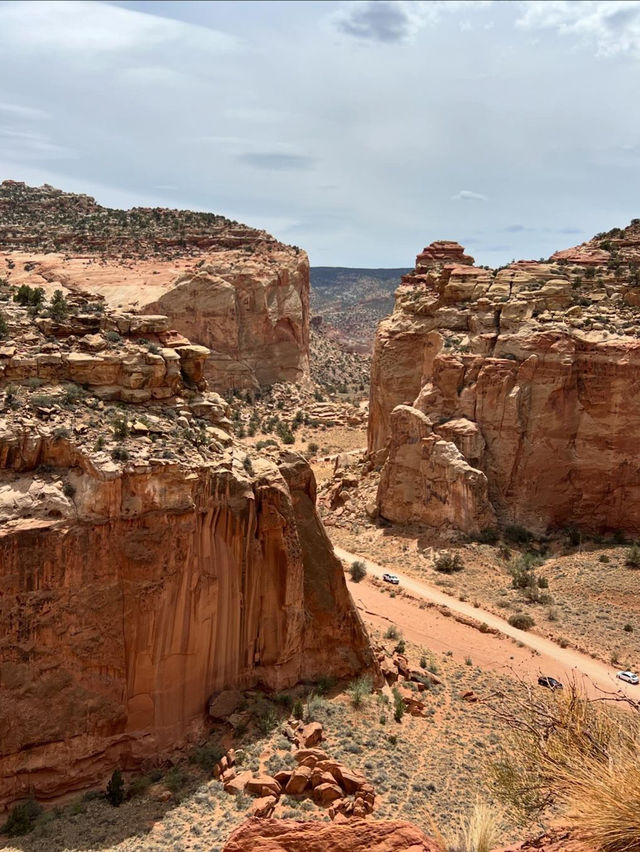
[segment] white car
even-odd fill
[[[630,671],[621,671],[616,674],[617,678],[630,684],[635,685],[640,684],[640,679],[637,674]]]
[[[399,579],[397,575],[390,573],[383,573],[383,581],[396,585],[399,585]]]

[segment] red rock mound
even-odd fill
[[[402,821],[375,821],[353,820],[343,823],[322,823],[318,821],[301,821],[253,818],[247,821],[234,832],[225,846],[223,852],[338,852],[426,852],[438,852],[438,845],[410,823]]]

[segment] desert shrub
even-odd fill
[[[499,541],[499,532],[496,528],[492,527],[488,527],[481,530],[477,537],[478,542],[487,544],[494,545]]]
[[[198,766],[205,772],[212,772],[214,765],[221,759],[224,754],[224,749],[217,743],[206,743],[197,745],[193,748],[189,756],[189,762]]]
[[[316,683],[316,689],[319,695],[325,695],[335,686],[336,682],[335,678],[327,675],[320,677]]]
[[[629,633],[633,632],[633,626],[630,624],[628,623],[624,625],[624,631]]]
[[[178,794],[186,782],[187,777],[184,771],[178,766],[173,766],[166,774],[164,778],[164,784],[167,789],[171,791],[174,795]]]
[[[124,462],[128,460],[129,454],[127,450],[121,447],[115,447],[111,452],[111,456],[114,461],[120,461]]]
[[[574,526],[571,526],[566,528],[566,533],[568,540],[569,545],[572,547],[576,547],[580,545],[582,538],[580,531]]]
[[[516,613],[509,618],[508,623],[513,627],[517,629],[526,631],[533,627],[535,623],[534,619],[529,615],[525,613]]]
[[[266,737],[278,725],[278,716],[273,706],[265,702],[260,704],[256,709],[254,713],[255,724],[261,734]]]
[[[63,386],[64,394],[63,401],[64,399],[65,404],[71,405],[76,404],[83,398],[85,394],[82,388],[73,383],[68,383]]]
[[[313,442],[309,442],[307,449],[310,454],[313,455],[317,454],[319,450],[319,446],[317,443]]]
[[[127,789],[126,797],[129,799],[144,794],[151,785],[153,783],[151,777],[145,775],[139,776],[132,779]]]
[[[3,313],[0,311],[0,339],[5,339],[8,335],[9,331],[7,323]]]
[[[298,720],[302,720],[304,716],[304,705],[302,700],[299,698],[294,701],[292,711],[292,715],[294,719]]]
[[[360,582],[366,575],[367,571],[365,564],[361,560],[356,560],[351,564],[349,571],[352,581],[356,583]]]
[[[124,783],[120,769],[115,769],[107,786],[106,791],[106,799],[113,807],[119,807],[124,800]]]
[[[70,431],[67,427],[61,426],[56,426],[52,431],[52,436],[57,440],[58,440],[70,437]]]
[[[462,836],[463,842],[462,849],[466,852],[490,852],[500,840],[501,833],[500,824],[500,816],[496,809],[477,799],[473,810],[466,821]]]
[[[421,668],[427,668],[427,660],[426,656],[422,655],[420,659],[420,663],[419,663]]]
[[[29,799],[24,802],[17,804],[9,813],[6,821],[1,831],[9,836],[21,836],[30,833],[35,825],[37,818],[42,814],[43,810],[41,806],[33,799]]]
[[[464,567],[464,562],[459,554],[452,555],[446,551],[442,551],[434,561],[434,569],[442,573],[449,574],[462,570]]]
[[[633,569],[640,569],[640,547],[635,541],[629,550],[625,559],[625,565]]]
[[[71,482],[65,482],[63,485],[63,494],[70,499],[74,497],[76,492],[76,489]]]
[[[372,685],[371,678],[367,675],[352,681],[347,690],[352,706],[356,709],[360,709],[363,705],[366,698],[371,693]]]
[[[396,653],[404,655],[406,650],[406,644],[404,640],[405,639],[400,639],[398,643],[396,645],[394,649],[394,653]]]
[[[246,472],[251,475],[253,474],[253,467],[251,459],[247,454],[243,461],[243,467]]]
[[[606,852],[625,852],[640,848],[640,815],[638,809],[640,797],[640,722],[637,715],[606,706],[600,700],[590,700],[571,684],[562,694],[532,691],[523,694],[511,708],[496,707],[495,711],[507,724],[511,731],[504,745],[503,756],[493,767],[494,790],[522,822],[537,818],[547,808],[564,808],[563,823],[580,830],[580,836],[586,847]]]
[[[256,446],[258,450],[260,450],[271,446],[275,447],[279,446],[276,440],[270,439],[262,440],[257,442]]]
[[[396,640],[399,638],[400,634],[397,627],[394,625],[390,625],[386,630],[384,634],[384,638],[389,639]]]
[[[601,563],[606,564],[610,562],[610,559],[608,555],[604,554],[600,554],[597,560]]]
[[[544,577],[545,576],[541,576],[537,578],[537,583],[539,588],[544,589],[548,589],[549,587],[549,583],[548,578]]]
[[[108,342],[113,343],[118,343],[122,341],[121,335],[115,331],[111,330],[106,332],[105,333],[105,337]]]
[[[293,697],[289,694],[285,692],[280,693],[275,693],[271,698],[274,704],[287,710],[291,712],[294,702]]]
[[[394,719],[397,723],[401,723],[403,717],[405,712],[405,706],[404,701],[398,689],[394,687],[393,691],[394,709]]]
[[[48,394],[39,394],[33,394],[30,398],[29,402],[31,406],[35,407],[44,408],[49,408],[56,404],[56,398]]]
[[[504,537],[507,542],[514,544],[527,544],[533,540],[533,534],[520,525],[506,525],[504,532]]]
[[[129,426],[127,421],[125,417],[121,417],[114,420],[113,425],[113,429],[114,437],[118,440],[122,440],[129,435]]]

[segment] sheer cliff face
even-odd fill
[[[306,461],[293,454],[253,456],[228,433],[227,405],[215,394],[187,390],[181,382],[203,365],[202,347],[188,347],[176,371],[170,349],[160,350],[171,379],[161,381],[159,364],[144,373],[147,348],[134,337],[113,343],[103,330],[82,336],[68,332],[83,322],[78,316],[46,330],[58,334],[54,344],[26,322],[26,310],[0,300],[0,308],[8,321],[8,338],[0,347],[0,477],[0,805],[32,793],[46,799],[105,780],[116,765],[135,768],[142,760],[165,756],[203,728],[208,697],[221,688],[262,686],[277,689],[323,675],[350,676],[372,664],[367,637],[347,590],[343,573],[315,511],[315,482]],[[102,351],[82,390],[65,372],[89,342]],[[145,404],[125,403],[113,381],[119,376],[127,391],[133,373],[142,392],[151,384]],[[52,376],[37,356],[42,345],[59,370]],[[167,318],[155,317],[157,333],[163,327]],[[109,376],[102,374],[105,359],[113,368]],[[24,371],[15,378],[17,359]],[[162,400],[150,395],[162,387]]]
[[[309,382],[309,264],[305,251],[278,242],[270,235],[211,214],[143,208],[124,211],[102,208],[90,197],[63,193],[50,187],[33,188],[7,180],[0,185],[0,274],[13,285],[43,286],[48,293],[58,288],[70,293],[102,296],[109,308],[144,314],[167,314],[173,328],[191,340],[212,350],[204,371],[211,387],[217,390],[255,387],[281,381],[304,383]]]
[[[548,262],[519,262],[496,272],[475,267],[458,244],[435,243],[418,256],[416,270],[402,280],[393,314],[379,326],[372,369],[369,433],[369,451],[382,468],[377,507],[383,516],[399,522],[416,521],[471,533],[496,523],[518,523],[536,531],[573,524],[589,530],[640,531],[640,472],[636,464],[635,427],[640,417],[640,277],[640,221],[623,230],[617,229],[580,247],[553,256]]]

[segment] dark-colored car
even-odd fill
[[[553,690],[559,689],[563,689],[563,684],[556,679],[550,676],[542,676],[538,678],[538,684],[544,687],[549,688]]]

